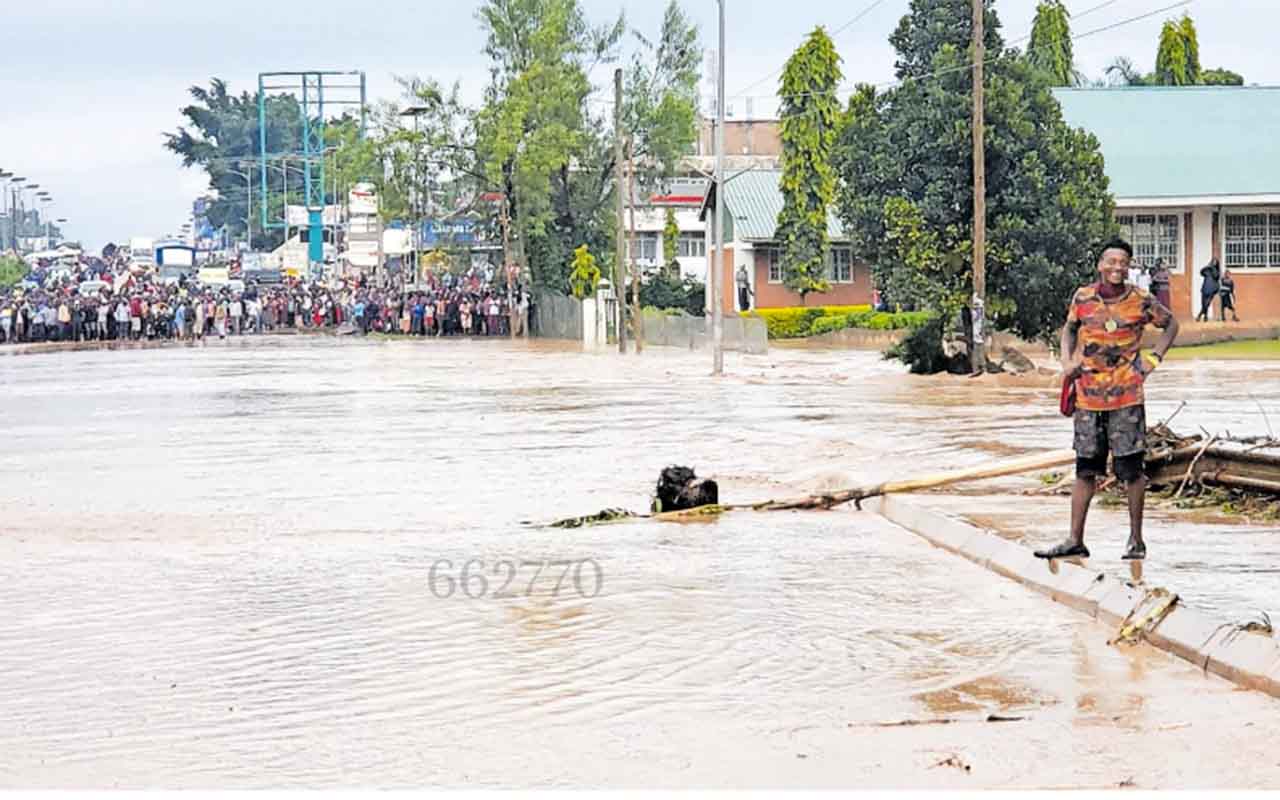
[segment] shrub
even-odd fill
[[[849,323],[851,315],[833,315],[820,317],[813,321],[810,329],[809,334],[814,336],[829,332],[843,329],[849,327]]]
[[[742,316],[756,315],[765,320],[770,339],[797,338],[825,333],[846,328],[856,328],[876,330],[896,330],[917,328],[931,318],[931,312],[877,312],[867,305],[846,306],[794,307],[760,309],[753,312],[740,312]]]
[[[650,306],[664,310],[677,309],[694,316],[703,316],[705,307],[705,285],[690,278],[681,278],[662,272],[646,278],[641,287],[641,301],[643,306]]]
[[[882,357],[886,360],[899,360],[907,365],[912,374],[932,374],[942,372],[951,372],[957,374],[966,374],[968,370],[967,358],[962,354],[950,359],[945,355],[942,345],[944,327],[941,316],[926,314],[924,319],[920,321],[902,341],[886,350]],[[903,312],[909,315],[916,316],[922,312]]]

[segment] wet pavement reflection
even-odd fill
[[[1105,628],[928,545],[876,516],[854,511],[731,515],[714,522],[666,524],[638,521],[567,531],[524,524],[620,505],[640,510],[660,468],[682,462],[720,480],[722,497],[737,501],[847,485],[1066,445],[1070,424],[1056,415],[1054,386],[913,378],[871,353],[780,350],[764,357],[731,357],[729,378],[708,378],[709,357],[663,348],[625,359],[553,344],[464,341],[416,343],[284,338],[148,351],[80,352],[1,358],[0,493],[0,784],[8,786],[985,786],[1110,785],[1135,775],[1139,786],[1277,785],[1280,767],[1261,728],[1274,722],[1277,706],[1147,648],[1107,648]],[[1155,515],[1145,576],[1227,615],[1275,602],[1275,575],[1247,565],[1280,547],[1274,528],[1167,524]],[[1242,365],[1219,368],[1173,364],[1153,381],[1151,419],[1188,397],[1178,423],[1246,434],[1267,430],[1253,401],[1220,388]],[[1050,537],[1065,519],[1058,499],[993,494],[1034,480],[983,483],[985,495],[928,497],[961,513],[986,516],[1030,542]],[[1122,570],[1120,517],[1100,512],[1094,562],[1116,541],[1106,567]],[[1280,370],[1250,372],[1250,393],[1267,408],[1280,396]],[[1167,755],[1195,746],[1200,767]],[[952,755],[974,767],[969,773],[944,763]],[[986,724],[989,713],[1022,718]]]

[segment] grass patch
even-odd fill
[[[1166,355],[1167,359],[1180,361],[1200,359],[1229,360],[1280,360],[1280,340],[1245,340],[1172,348]]]

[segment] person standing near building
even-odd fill
[[[1072,493],[1070,532],[1067,540],[1049,549],[1034,552],[1040,558],[1089,557],[1084,541],[1085,522],[1098,479],[1106,475],[1108,454],[1113,455],[1115,476],[1126,485],[1131,533],[1123,559],[1144,560],[1147,551],[1142,532],[1146,482],[1144,460],[1146,427],[1143,386],[1148,375],[1159,365],[1178,334],[1178,324],[1170,312],[1148,293],[1125,283],[1133,248],[1118,238],[1103,246],[1098,260],[1099,282],[1077,290],[1071,301],[1060,341],[1064,374],[1075,379],[1074,447],[1076,454],[1076,478]],[[1152,352],[1139,352],[1144,330],[1148,324],[1164,330]]]
[[[1225,322],[1227,310],[1230,310],[1233,321],[1239,322],[1234,305],[1235,286],[1233,277],[1228,269],[1221,276],[1219,288],[1220,320]]]
[[[751,290],[748,272],[745,264],[739,266],[736,275],[736,280],[738,292],[739,306],[739,310],[744,311],[749,311],[751,307],[752,290]]]
[[[1208,321],[1211,317],[1212,303],[1215,296],[1219,293],[1220,285],[1220,269],[1218,260],[1215,256],[1200,272],[1202,277],[1201,292],[1201,309],[1196,318],[1197,321]]]
[[[1158,258],[1152,271],[1151,278],[1151,290],[1160,304],[1167,308],[1172,309],[1170,290],[1171,280],[1171,275],[1162,258]]]

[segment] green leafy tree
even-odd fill
[[[1188,15],[1184,15],[1180,21],[1167,20],[1162,27],[1158,47],[1153,82],[1158,85],[1175,86],[1195,85],[1200,83],[1201,75],[1197,34],[1193,21]]]
[[[25,278],[28,272],[26,261],[10,255],[0,255],[0,288],[9,289]]]
[[[1201,82],[1205,85],[1232,86],[1241,86],[1245,83],[1243,76],[1230,70],[1219,68],[1204,70],[1201,74]]]
[[[613,26],[593,27],[588,23],[577,0],[487,0],[477,12],[491,62],[492,81],[477,117],[477,144],[483,173],[509,200],[515,259],[538,285],[566,292],[571,253],[578,242],[600,252],[610,251],[612,242],[606,216],[611,192],[612,153],[604,132],[611,129],[604,113],[589,106],[591,86],[587,76],[592,64],[614,60],[617,43],[625,29],[621,16]]]
[[[256,166],[260,147],[258,101],[257,93],[242,92],[237,95],[230,92],[226,81],[214,77],[208,87],[194,86],[188,90],[194,102],[180,109],[186,123],[173,133],[165,133],[164,147],[180,157],[184,167],[200,167],[209,176],[209,188],[217,193],[207,212],[210,223],[216,228],[227,226],[234,236],[244,236],[250,191],[258,191],[259,181]],[[294,96],[282,94],[268,97],[265,104],[268,153],[295,152],[299,149],[301,110]],[[273,248],[283,242],[283,231],[264,231],[255,222],[253,243],[255,247]],[[303,197],[303,175],[296,168],[291,176],[286,176],[286,190],[292,202],[301,202]],[[282,214],[282,200],[268,211],[270,218]],[[254,215],[260,220],[259,196],[253,197]]]
[[[968,70],[969,4],[966,0],[914,0],[891,40],[899,49],[899,77],[936,75],[906,82],[882,94],[861,85],[849,101],[846,127],[836,148],[835,162],[842,182],[837,207],[859,257],[872,265],[876,284],[899,306],[951,314],[964,307],[972,290],[972,71]],[[987,284],[989,316],[996,326],[1029,338],[1047,338],[1062,324],[1070,291],[1090,279],[1097,244],[1116,231],[1113,203],[1096,138],[1065,123],[1046,76],[1023,59],[1006,57],[997,16],[988,9],[986,35],[990,61],[986,74]]]
[[[665,10],[659,38],[655,43],[636,30],[632,32],[638,46],[624,75],[623,123],[634,144],[633,154],[642,183],[651,182],[656,175],[671,175],[697,135],[697,84],[700,73],[700,47],[697,27],[682,10],[676,0],[670,0]]]
[[[1037,7],[1030,40],[1027,51],[1027,58],[1032,65],[1046,73],[1054,86],[1070,86],[1080,82],[1073,63],[1073,49],[1069,24],[1070,14],[1061,0],[1042,0]]]
[[[565,292],[572,249],[585,242],[594,252],[612,252],[616,228],[611,212],[615,199],[612,113],[593,94],[588,76],[596,65],[616,61],[626,26],[623,17],[601,26],[589,23],[578,0],[486,0],[476,14],[486,38],[485,51],[491,61],[492,80],[476,120],[480,171],[507,197],[511,214],[514,255],[537,285]],[[642,39],[641,54],[632,64],[622,115],[634,140],[638,172],[674,160],[694,139],[692,91],[697,79],[696,33],[677,7],[669,7],[657,47]]]
[[[447,88],[434,79],[411,76],[395,76],[401,91],[399,99],[379,103],[369,110],[366,136],[361,136],[358,118],[346,117],[326,125],[327,142],[338,151],[332,161],[341,195],[354,183],[367,182],[375,186],[379,195],[379,211],[384,220],[426,218],[445,210],[454,210],[462,199],[472,196],[484,181],[476,169],[472,119],[475,112],[461,101],[459,84]]]
[[[595,293],[602,276],[601,271],[597,265],[595,257],[591,253],[586,245],[581,245],[575,250],[569,277],[569,283],[572,295],[579,300]]]
[[[663,231],[663,252],[664,264],[669,266],[677,263],[678,251],[679,228],[674,210],[668,206],[665,213],[665,221]]]
[[[842,78],[839,59],[829,35],[820,27],[815,29],[790,58],[784,67],[781,84],[782,100],[780,134],[782,145],[782,179],[783,207],[777,219],[777,238],[781,245],[784,281],[787,287],[801,295],[803,301],[808,293],[828,291],[829,285],[825,279],[827,255],[827,227],[828,211],[835,197],[835,176],[831,156],[842,113],[835,93]]]

